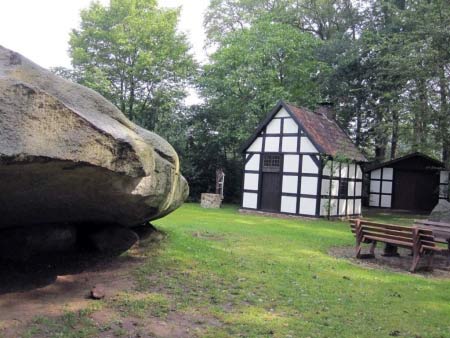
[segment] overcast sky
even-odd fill
[[[67,54],[69,34],[72,28],[77,28],[80,22],[79,11],[90,4],[91,0],[0,0],[0,45],[18,52],[42,66],[47,68],[58,66],[70,67],[70,60]],[[203,20],[203,14],[210,0],[159,0],[160,5],[166,7],[182,7],[182,13],[179,28],[187,34],[193,47],[193,50],[199,61],[204,61],[203,43],[205,38],[202,24]],[[100,0],[103,4],[108,4],[110,0]]]

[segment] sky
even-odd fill
[[[78,27],[80,22],[79,11],[89,6],[91,0],[0,0],[0,45],[18,52],[38,64],[46,68],[59,66],[70,67],[70,59],[67,52],[69,35],[71,29]],[[207,60],[203,49],[205,34],[203,28],[203,14],[210,0],[158,0],[161,7],[182,7],[179,29],[187,34],[195,55],[200,62]],[[104,4],[108,4],[110,0],[99,0]]]

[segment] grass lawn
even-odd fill
[[[24,336],[69,337],[95,337],[99,336],[150,337],[147,324],[153,318],[171,320],[178,317],[191,331],[184,336],[193,337],[411,337],[450,337],[450,281],[427,278],[410,274],[370,269],[328,255],[327,250],[334,246],[354,245],[347,222],[330,222],[323,220],[292,220],[239,214],[236,207],[228,206],[220,210],[205,210],[194,204],[187,204],[175,212],[154,224],[168,235],[160,244],[145,243],[140,255],[145,258],[133,272],[136,283],[136,289],[125,291],[113,299],[105,299],[80,312],[66,314],[59,318],[37,318]],[[97,311],[108,311],[112,314],[111,323],[100,325],[92,319]],[[134,325],[132,336],[125,325],[115,325],[133,317]],[[410,220],[405,218],[400,223],[407,224]]]

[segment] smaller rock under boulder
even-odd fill
[[[434,209],[432,211],[429,217],[428,216],[428,220],[437,222],[450,223],[450,202],[449,202],[445,200],[441,199]]]
[[[113,254],[113,255],[122,253],[126,251],[134,245],[139,239],[138,235],[129,228],[114,226],[102,228],[87,235],[88,241],[91,247],[101,253],[106,254]]]
[[[44,253],[69,251],[74,248],[77,240],[77,232],[75,227],[67,225],[42,225],[38,227],[14,228],[0,230],[0,257],[3,259],[20,260],[26,260],[33,255]]]

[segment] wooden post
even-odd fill
[[[420,258],[420,246],[419,229],[416,225],[413,228],[413,247],[412,249],[413,253],[413,257],[412,264],[410,270],[410,272],[415,272]]]
[[[355,229],[356,247],[356,258],[360,258],[361,256],[361,248],[362,236],[363,236],[361,227],[361,223],[360,219],[357,219],[355,223]]]

